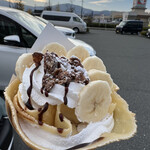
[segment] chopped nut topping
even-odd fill
[[[69,85],[69,83],[73,81],[74,82],[78,83],[85,84],[85,85],[89,83],[89,79],[85,74],[86,71],[85,70],[83,67],[83,66],[78,58],[74,56],[70,58],[70,60],[64,57],[58,57],[55,53],[51,52],[53,53],[46,52],[48,53],[44,54],[44,73],[45,73],[42,80],[42,87],[41,92],[45,91],[45,95],[48,96],[48,94],[55,84],[59,84],[65,86],[65,85]]]

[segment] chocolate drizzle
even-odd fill
[[[42,63],[40,63],[43,57],[43,54],[35,52],[35,53],[32,54],[33,60],[35,64],[36,67],[31,71],[30,76],[30,85],[28,89],[27,88],[27,93],[28,97],[29,97],[27,102],[25,104],[28,109],[33,110],[34,109],[31,103],[31,95],[33,84],[32,79],[33,81],[33,73],[38,69],[41,64]]]
[[[32,107],[31,100],[31,94],[33,86],[32,79],[33,81],[33,76],[34,72],[38,69],[41,64],[41,61],[44,57],[44,75],[42,80],[42,84],[41,93],[48,97],[48,94],[54,86],[55,84],[59,84],[65,86],[64,103],[66,106],[68,102],[67,97],[68,89],[70,82],[74,82],[78,83],[85,84],[85,85],[89,83],[89,78],[85,76],[85,70],[83,67],[83,66],[78,58],[74,56],[70,58],[70,60],[64,57],[58,57],[57,54],[48,52],[45,54],[35,52],[32,56],[33,56],[33,60],[35,64],[35,68],[31,71],[30,76],[30,85],[28,89],[27,90],[27,94],[29,98],[26,104],[24,105],[26,105],[28,109],[33,110],[34,108]]]
[[[43,114],[47,111],[48,107],[49,104],[46,102],[43,108],[44,109],[39,109],[40,113],[38,115],[38,121],[39,125],[43,125],[42,118],[43,120]]]
[[[104,139],[104,137],[101,137],[91,142],[87,143],[83,143],[75,146],[68,149],[65,150],[74,150],[82,148],[95,143],[99,141]]]
[[[63,114],[61,113],[60,112],[59,117],[60,121],[63,122],[64,118]]]
[[[64,98],[64,104],[67,105],[68,101],[67,96],[69,84],[65,84],[65,92],[63,100]]]
[[[44,56],[44,75],[42,80],[42,84],[41,93],[48,97],[48,94],[54,86],[55,84],[59,84],[65,86],[64,103],[66,106],[68,102],[67,97],[68,89],[70,82],[74,82],[78,83],[85,84],[85,85],[89,83],[89,78],[84,76],[86,75],[84,74],[85,70],[82,65],[79,59],[76,57],[75,56],[70,58],[70,60],[64,57],[59,57],[54,53],[49,53],[47,52]]]
[[[57,130],[61,135],[63,132],[63,128],[57,128]]]
[[[25,104],[28,109],[32,110],[35,108],[32,107],[31,100],[31,94],[33,83],[32,85],[32,80],[34,71],[36,71],[37,70],[39,66],[37,66],[31,71],[30,78],[30,85],[28,89],[27,88],[27,93],[28,97],[29,97],[27,102],[25,103],[27,104]]]

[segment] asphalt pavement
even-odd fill
[[[89,34],[80,34],[76,37],[83,40],[93,46],[97,53],[97,56],[101,58],[104,62],[107,68],[108,73],[110,73],[115,83],[120,87],[119,94],[128,102],[130,110],[137,114],[136,115],[138,129],[136,135],[131,139],[110,144],[101,148],[97,148],[97,150],[150,150],[150,140],[149,142],[150,136],[150,39],[148,39],[139,35],[133,35],[127,34],[125,35],[117,34],[113,31],[97,30],[91,30]]]
[[[120,88],[119,93],[129,104],[130,108],[136,115],[138,130],[135,136],[131,139],[110,144],[100,148],[97,148],[97,150],[150,150],[150,141],[149,143],[150,135],[150,77],[150,39],[145,38],[138,35],[123,35],[117,34],[113,31],[97,30],[90,30],[90,33],[84,34],[77,34],[77,38],[82,40],[88,43],[93,46],[97,53],[97,56],[101,58],[104,62],[107,68],[107,72],[110,73],[114,81]],[[29,150],[15,133],[14,150]]]

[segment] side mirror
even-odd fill
[[[4,43],[6,43],[10,45],[17,46],[19,45],[20,41],[20,39],[18,35],[8,35],[10,36],[5,36],[4,39]]]

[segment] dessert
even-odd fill
[[[107,72],[102,60],[96,56],[89,56],[88,52],[81,46],[76,47],[67,52],[63,46],[57,43],[52,43],[43,48],[42,52],[37,52],[24,54],[18,58],[16,65],[16,73],[17,77],[9,84],[5,91],[5,95],[7,110],[14,127],[27,145],[34,149],[50,149],[54,150],[75,149],[81,148],[86,149],[92,149],[109,143],[115,141],[131,138],[136,131],[135,115],[129,111],[127,103],[117,94],[118,86],[113,81],[111,77]]]

